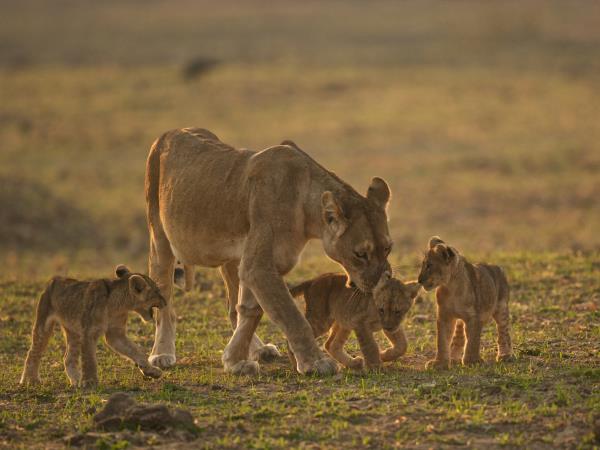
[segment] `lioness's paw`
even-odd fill
[[[230,373],[236,375],[246,375],[251,376],[258,375],[260,370],[259,364],[255,361],[246,360],[242,360],[232,365],[225,363],[224,368],[225,372]]]
[[[98,379],[97,379],[89,378],[91,379],[82,380],[81,383],[81,387],[85,389],[92,389],[97,387],[98,385]]]
[[[298,368],[299,372],[303,374],[309,374],[313,375],[322,376],[334,375],[339,371],[339,367],[337,362],[333,359],[329,357],[324,357],[317,360],[312,364],[307,367]]]
[[[281,354],[278,349],[274,344],[270,343],[264,345],[253,352],[252,359],[262,362],[268,362],[272,361],[281,357]]]
[[[498,355],[497,357],[497,361],[500,362],[515,362],[516,360],[516,356],[515,358],[514,354],[507,354],[503,355]]]
[[[362,370],[364,367],[364,359],[361,357],[355,357],[350,360],[350,361],[347,366],[349,369],[356,370]]]
[[[19,383],[22,385],[37,385],[41,383],[40,378],[38,377],[23,375],[21,378]]]
[[[448,360],[439,360],[435,359],[427,362],[425,367],[427,368],[425,369],[445,370],[449,369],[450,364]]]
[[[149,366],[145,367],[140,367],[140,369],[144,376],[157,379],[161,377],[162,375],[162,370],[156,367],[152,366]]]
[[[477,356],[473,357],[469,357],[465,356],[463,359],[463,365],[468,366],[472,366],[477,365],[485,363],[484,362],[482,358]]]
[[[149,356],[148,361],[153,366],[163,369],[169,368],[175,365],[176,359],[175,354],[158,354]]]

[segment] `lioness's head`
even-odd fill
[[[116,277],[123,279],[128,279],[128,308],[134,311],[141,316],[144,321],[149,321],[153,319],[153,308],[162,308],[166,305],[166,301],[162,295],[158,287],[152,279],[145,275],[137,273],[131,273],[129,269],[123,265],[119,265],[115,270]]]
[[[453,248],[447,245],[443,240],[434,235],[429,242],[429,248],[424,257],[418,280],[421,283],[425,290],[429,291],[443,284],[447,284],[450,279],[452,273],[452,269],[456,263],[458,258],[458,252]]]
[[[389,270],[389,264],[387,259],[392,247],[392,241],[390,237],[388,228],[386,210],[391,194],[388,186],[382,178],[373,178],[368,190],[366,198],[358,195],[354,192],[337,192],[325,191],[321,197],[323,226],[324,230],[322,237],[324,250],[328,256],[343,266],[348,276],[349,284],[355,284],[362,292],[370,292],[376,284],[385,270]]]
[[[421,287],[419,283],[414,281],[405,283],[390,276],[389,272],[385,271],[373,291],[373,298],[379,314],[382,326],[385,331],[392,332],[397,331],[411,306]]]

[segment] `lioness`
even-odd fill
[[[98,338],[104,334],[107,343],[113,350],[130,359],[137,365],[145,376],[156,378],[161,377],[161,370],[149,364],[145,352],[126,337],[126,326],[128,311],[135,311],[146,321],[153,319],[153,308],[163,308],[166,302],[155,283],[147,276],[136,273],[131,273],[127,267],[121,265],[116,268],[117,279],[103,279],[92,281],[81,281],[56,276],[51,280],[39,299],[35,321],[32,333],[32,344],[27,356],[20,383],[39,383],[39,366],[41,358],[51,336],[55,323],[59,323],[63,330],[67,345],[64,361],[65,370],[72,386],[94,386],[98,383],[96,357],[96,347]],[[78,366],[80,357],[83,375]]]
[[[513,355],[510,333],[510,321],[508,305],[509,297],[509,286],[503,270],[499,266],[484,264],[471,264],[454,248],[448,245],[436,235],[429,240],[429,249],[424,258],[418,280],[427,291],[436,288],[437,310],[437,354],[435,359],[427,363],[427,367],[440,368],[449,368],[450,360],[468,365],[482,362],[480,355],[480,338],[482,327],[491,317],[496,321],[498,336],[498,348],[497,361],[504,361],[512,359]]]
[[[149,270],[167,300],[167,307],[158,313],[155,342],[149,361],[156,366],[167,367],[175,363],[175,315],[171,300],[174,262],[178,260],[185,266],[220,267],[227,288],[230,320],[235,331],[224,351],[222,359],[225,371],[237,374],[256,374],[260,368],[254,356],[262,351],[278,354],[275,346],[265,347],[254,333],[264,311],[284,332],[297,358],[297,370],[301,373],[331,374],[337,370],[337,363],[319,349],[307,321],[295,305],[282,277],[295,266],[303,247],[311,239],[322,239],[325,253],[344,267],[350,280],[363,292],[370,292],[389,265],[387,260],[392,244],[388,231],[386,209],[391,191],[382,179],[374,177],[365,198],[289,141],[262,151],[238,150],[222,142],[211,132],[198,128],[185,128],[166,132],[152,145],[147,162],[145,185],[150,242]]]
[[[371,369],[380,367],[382,362],[392,361],[403,355],[407,348],[407,340],[401,324],[420,288],[417,282],[404,283],[391,277],[388,272],[384,273],[371,294],[365,294],[354,288],[348,288],[346,274],[325,274],[289,289],[293,297],[303,296],[305,303],[305,315],[316,338],[330,332],[324,347],[330,355],[346,367],[353,369],[361,369],[365,365]],[[344,345],[353,330],[356,334],[364,359],[360,357],[352,357],[345,352]],[[372,333],[382,330],[393,346],[380,353],[378,345]],[[294,354],[290,351],[290,359],[295,362]]]

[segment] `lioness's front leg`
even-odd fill
[[[158,378],[162,375],[162,371],[158,368],[151,365],[148,361],[145,352],[128,338],[124,327],[112,327],[114,328],[109,328],[105,335],[106,342],[113,350],[134,362],[144,375],[153,378]]]
[[[407,339],[404,331],[401,326],[397,331],[393,332],[389,332],[384,330],[384,334],[392,345],[393,346],[380,353],[381,360],[384,362],[387,362],[395,360],[399,358],[406,353],[407,347]]]

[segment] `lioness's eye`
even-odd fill
[[[357,258],[362,259],[367,259],[367,253],[365,252],[361,252],[355,251],[354,254]]]

